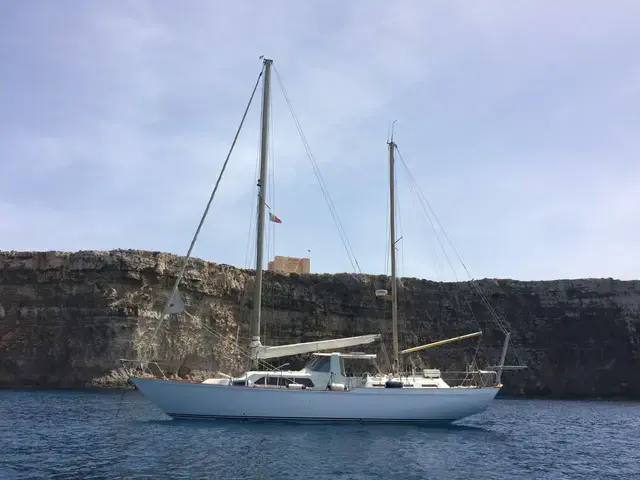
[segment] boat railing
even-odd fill
[[[317,384],[312,386],[305,383],[301,383],[302,378],[291,377],[290,375],[285,375],[281,372],[265,372],[264,376],[254,383],[251,384],[252,387],[260,388],[281,389],[291,388],[295,385],[297,388],[301,384],[303,389],[317,390],[320,386],[325,387],[325,385]],[[359,377],[350,377],[338,376],[332,373],[329,378],[326,384],[326,389],[333,385],[333,389],[339,391],[349,391],[358,388],[362,386],[362,379]]]
[[[147,361],[145,366],[142,364],[140,360],[120,359],[121,364],[128,375],[134,376],[135,374],[140,372],[143,373],[147,372],[155,378],[159,377],[165,380],[168,380],[168,378],[158,362],[152,361]]]
[[[467,370],[465,371],[444,371],[441,373],[441,377],[450,387],[489,387],[496,384],[497,372],[484,370]]]
[[[353,377],[345,377],[345,390],[349,391],[359,387],[358,383],[359,378]]]

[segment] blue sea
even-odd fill
[[[381,425],[307,425],[213,421],[176,421],[166,417],[137,391],[121,392],[17,390],[0,390],[0,479],[318,479],[561,479],[640,479],[640,403],[587,401],[495,400],[486,412],[447,428]]]

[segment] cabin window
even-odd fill
[[[256,385],[268,385],[275,386],[279,385],[279,376],[270,376],[268,377],[262,377],[258,379],[253,383]]]
[[[325,356],[319,356],[307,365],[307,369],[311,371],[318,372],[329,373],[331,365],[331,357]]]
[[[295,378],[294,380],[296,383],[304,385],[308,387],[314,387],[314,385],[311,379],[303,377],[304,378]]]
[[[277,386],[279,383],[279,376],[269,376],[267,377],[262,377],[254,382],[254,384],[259,385],[265,385]]]
[[[295,378],[277,375],[272,375],[274,376],[262,377],[255,381],[254,385],[265,385],[265,379],[266,381],[266,385],[275,386],[286,386],[287,384],[292,382],[307,386],[308,387],[313,387],[314,385],[311,379],[303,377],[297,377]]]

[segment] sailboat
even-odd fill
[[[230,419],[316,422],[431,423],[448,423],[485,411],[500,390],[499,376],[506,351],[506,342],[495,383],[488,385],[449,386],[441,377],[439,369],[431,369],[402,373],[400,367],[400,355],[445,343],[479,335],[479,332],[399,351],[398,342],[397,283],[395,262],[394,199],[394,141],[389,142],[390,182],[392,292],[376,291],[377,296],[391,301],[392,309],[394,359],[391,373],[382,371],[376,363],[376,354],[336,351],[349,347],[370,344],[380,340],[380,333],[313,342],[273,346],[262,345],[260,336],[264,230],[266,208],[266,186],[270,92],[272,60],[263,58],[263,90],[257,226],[255,286],[253,294],[253,308],[250,325],[250,368],[237,377],[212,378],[201,381],[190,381],[132,375],[130,379],[141,392],[167,415],[175,419]],[[299,370],[261,368],[264,360],[286,357],[310,352],[314,356],[305,367]],[[181,311],[184,307],[177,287],[198,234],[198,229],[166,305],[164,315]],[[354,376],[348,367],[351,361],[367,361],[377,373]]]

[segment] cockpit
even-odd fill
[[[349,377],[358,376],[365,372],[375,372],[380,370],[375,362],[376,354],[352,353],[314,353],[314,358],[305,366],[305,370],[311,372],[340,374],[345,377]],[[337,362],[332,369],[332,361]]]

